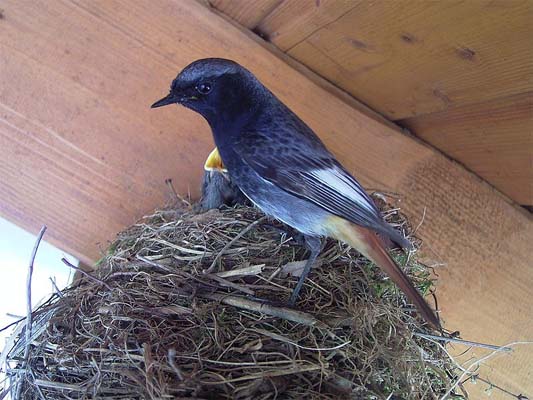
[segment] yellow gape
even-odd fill
[[[227,170],[224,165],[217,148],[215,147],[211,152],[205,162],[204,166],[204,170],[209,171],[216,171],[224,173],[227,173]]]

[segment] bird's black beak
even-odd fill
[[[151,105],[151,108],[155,108],[165,106],[171,104],[175,104],[179,102],[179,99],[175,97],[171,92],[167,96],[157,101]]]

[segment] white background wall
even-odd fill
[[[28,267],[34,245],[36,240],[36,236],[5,220],[0,218],[0,329],[17,319],[6,314],[13,314],[19,316],[26,316],[26,282]],[[54,290],[50,278],[55,279],[56,285],[61,289],[67,286],[74,274],[72,270],[61,262],[61,258],[65,257],[75,265],[79,264],[77,260],[46,242],[46,232],[40,246],[35,260],[32,284],[32,302],[35,307],[42,301],[47,299]],[[0,351],[3,350],[6,338],[10,336],[12,329],[0,333]],[[0,393],[4,374],[0,370]]]

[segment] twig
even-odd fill
[[[411,236],[414,236],[418,230],[422,225],[425,219],[427,207],[424,206],[423,213],[422,217],[419,223],[413,231],[412,230]]]
[[[10,313],[6,313],[5,316],[7,317],[16,319],[21,321],[26,319],[26,315],[21,315]]]
[[[261,329],[253,329],[253,331],[279,341],[290,344],[297,347],[305,350],[316,351],[330,351],[339,349],[351,343],[351,340],[332,347],[325,347],[321,348],[317,347],[309,347],[300,345],[281,335]]]
[[[250,224],[245,228],[238,234],[229,242],[228,242],[216,256],[208,269],[203,271],[204,274],[210,274],[215,268],[218,261],[225,251],[229,249],[232,245],[255,226],[267,218],[268,217],[264,216]]]
[[[278,307],[263,303],[256,302],[245,298],[231,295],[224,295],[216,293],[209,294],[202,294],[200,297],[222,302],[222,303],[243,309],[262,313],[302,324],[326,329],[327,325],[315,318],[310,314],[283,307]]]
[[[521,393],[517,395],[483,378],[478,375],[473,375],[474,379],[479,380],[489,385],[490,388],[494,388],[499,390],[506,394],[515,398],[518,400],[528,400],[529,398],[522,394]]]
[[[191,195],[190,188],[188,185],[187,192],[187,196],[186,198],[178,194],[174,187],[173,183],[171,178],[169,178],[165,180],[165,182],[169,187],[172,193],[175,197],[177,199],[178,203],[183,203],[189,207],[191,206]]]
[[[25,336],[24,363],[27,367],[28,364],[31,344],[32,328],[32,307],[31,288],[33,271],[34,267],[34,263],[39,246],[42,239],[47,228],[46,226],[42,226],[41,230],[37,236],[35,244],[33,249],[31,255],[27,276],[26,287],[27,309],[27,313],[25,329]],[[17,388],[17,393],[15,398],[20,398],[21,391],[23,386],[21,382],[20,382]],[[24,371],[25,375],[29,369],[25,369]]]
[[[38,393],[41,400],[46,400],[46,398],[43,393],[41,389],[38,385],[35,385],[36,388]],[[33,381],[35,382],[36,378],[37,379],[32,369],[29,370],[31,376],[32,376]]]
[[[137,254],[136,257],[139,260],[151,266],[157,267],[165,272],[170,273],[175,273],[175,271],[167,266],[160,263],[155,262]]]
[[[168,351],[168,356],[169,364],[179,380],[183,381],[183,375],[179,368],[178,367],[175,362],[176,350],[172,348],[171,347]]]
[[[241,276],[256,275],[262,272],[262,271],[266,264],[258,264],[242,268],[219,272],[214,275],[223,278],[233,277],[237,276]]]
[[[104,286],[110,291],[112,291],[112,289],[107,283],[83,270],[82,268],[75,266],[71,263],[65,258],[63,256],[62,261],[62,262],[69,267],[81,273],[85,276],[99,283]]]
[[[79,385],[65,383],[45,380],[41,379],[35,379],[34,384],[38,387],[42,387],[52,389],[70,391],[76,391],[80,392],[86,390],[86,388],[84,388]]]
[[[301,373],[320,370],[323,368],[318,365],[311,365],[309,366],[295,366],[290,368],[259,372],[233,378],[224,379],[219,381],[204,381],[200,380],[199,382],[204,385],[218,385],[250,380],[272,378],[272,377],[301,374]]]
[[[181,200],[176,191],[173,185],[172,180],[173,179],[169,178],[165,180],[165,182],[170,189],[175,198],[177,202],[181,202],[179,201]]]
[[[4,347],[0,354],[0,371],[5,371],[8,369],[7,360],[9,354],[13,348],[17,340],[17,338],[21,336],[20,334],[25,327],[25,324],[19,324],[19,322],[26,320],[26,316],[21,319],[9,325],[4,329],[6,329],[14,324],[17,324],[15,328],[10,334],[2,344]]]
[[[3,389],[1,393],[0,391],[0,400],[2,400],[10,393],[11,387],[12,387],[14,383],[11,381],[8,387]]]
[[[462,374],[457,378],[455,382],[448,390],[439,400],[445,400],[452,392],[462,381],[467,375],[472,375],[471,370],[501,352],[501,348],[492,352],[476,361],[472,362],[469,366],[464,369]],[[520,341],[516,342],[513,342],[501,347],[502,348],[507,348],[523,344],[533,344],[533,341]]]
[[[439,336],[426,334],[415,332],[412,335],[427,339],[431,339],[446,342],[450,342],[457,343],[469,346],[476,347],[484,348],[492,350],[509,352],[513,349],[509,347],[493,345],[476,342],[459,339],[458,338]]]
[[[32,252],[28,269],[26,287],[27,293],[27,307],[26,328],[25,332],[26,342],[26,347],[24,353],[24,360],[27,364],[29,357],[29,353],[31,341],[32,321],[32,307],[31,288],[33,271],[34,267],[34,263],[39,246],[43,236],[47,228],[46,226],[43,226],[40,231],[38,235]]]
[[[56,280],[51,277],[49,277],[49,279],[51,282],[54,289],[54,290],[59,297],[63,297],[64,296],[62,292],[58,287],[55,281]]]
[[[250,295],[254,296],[255,292],[252,290],[244,286],[227,280],[215,274],[209,274],[205,276],[217,282],[223,286],[230,287],[237,290]]]

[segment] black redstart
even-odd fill
[[[425,319],[436,328],[441,327],[437,317],[429,306],[387,251],[388,244],[392,243],[403,248],[410,248],[412,244],[391,226],[385,222],[373,201],[358,182],[333,156],[314,132],[272,93],[250,71],[230,60],[213,58],[197,60],[183,69],[172,83],[169,95],[152,104],[152,108],[173,104],[180,104],[201,114],[210,125],[217,148],[232,180],[249,199],[264,212],[280,220],[301,232],[311,253],[289,302],[294,304],[305,279],[321,250],[321,237],[332,237],[347,243],[383,269],[417,307]]]

